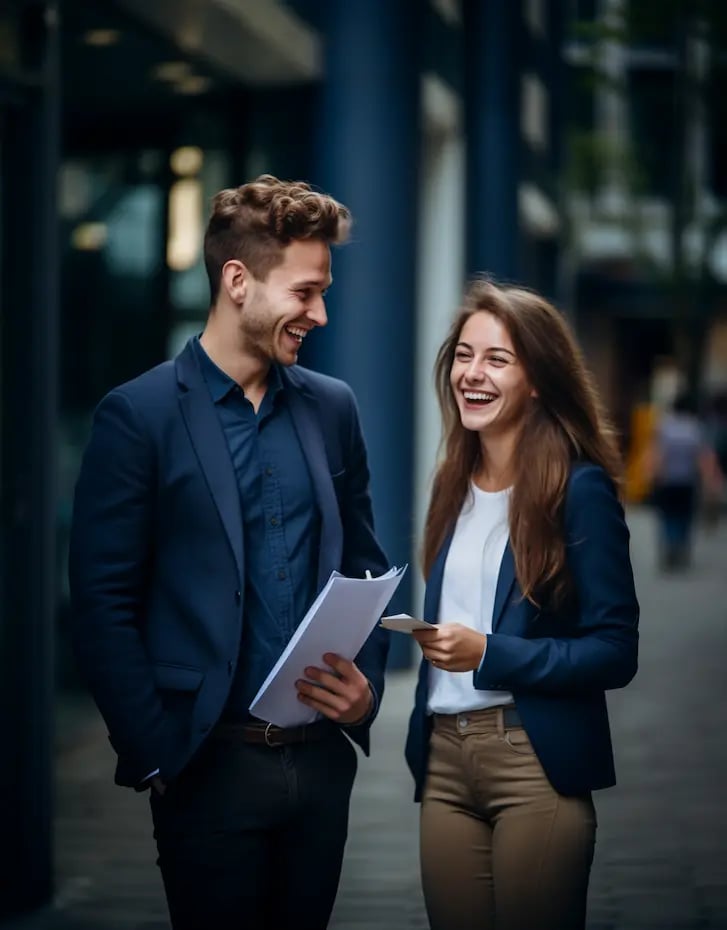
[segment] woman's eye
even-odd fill
[[[490,362],[498,366],[502,366],[507,364],[507,359],[500,357],[495,356],[491,356],[489,359]]]

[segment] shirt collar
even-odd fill
[[[197,356],[202,374],[210,392],[213,402],[216,404],[224,400],[237,385],[235,381],[231,378],[214,363],[202,346],[198,336],[195,336],[193,342],[194,350]],[[274,362],[270,368],[266,393],[272,402],[276,399],[276,395],[283,389],[283,383],[278,364]]]

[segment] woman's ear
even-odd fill
[[[535,388],[531,388],[530,395],[531,398],[536,399],[539,397],[537,390]]]

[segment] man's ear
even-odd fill
[[[241,262],[237,260],[229,260],[223,265],[221,276],[221,285],[233,303],[240,306],[244,303],[247,291],[249,273],[245,265]]]

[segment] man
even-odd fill
[[[325,928],[340,875],[356,756],[348,735],[368,754],[368,731],[381,699],[388,639],[375,630],[353,663],[329,654],[298,683],[299,699],[320,713],[320,720],[305,727],[278,729],[250,716],[250,703],[333,569],[357,578],[389,567],[374,534],[366,454],[353,395],[344,383],[295,366],[302,339],[327,322],[324,295],[331,282],[330,245],[346,240],[351,216],[343,205],[302,183],[263,177],[215,196],[203,250],[212,303],[205,330],[176,357],[113,391],[99,404],[76,490],[70,563],[75,648],[118,755],[116,782],[141,789],[148,785],[160,863],[174,930]]]

